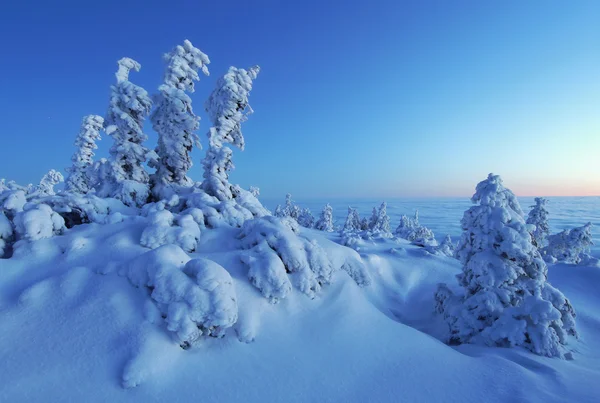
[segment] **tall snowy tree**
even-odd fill
[[[528,215],[526,222],[528,224],[534,225],[535,227],[531,233],[533,243],[536,247],[540,248],[544,246],[546,239],[550,232],[548,221],[548,213],[546,206],[548,200],[541,197],[535,198],[535,203]]]
[[[348,207],[348,214],[344,225],[341,231],[343,233],[349,233],[356,232],[361,230],[361,221],[357,210],[351,207]]]
[[[201,148],[196,132],[199,127],[200,118],[193,112],[191,99],[185,92],[193,93],[195,89],[195,82],[200,80],[199,71],[208,76],[208,65],[210,61],[208,56],[193,46],[189,40],[185,40],[183,45],[179,45],[164,57],[167,63],[163,84],[159,85],[159,93],[155,98],[156,108],[151,117],[152,126],[159,136],[156,152],[159,160],[151,162],[151,166],[156,167],[156,172],[152,177],[153,194],[157,197],[161,197],[164,187],[181,186],[191,186],[192,181],[187,177],[187,173],[192,166],[191,152],[194,145]]]
[[[94,150],[97,149],[96,141],[101,138],[100,133],[103,127],[104,121],[102,117],[95,115],[89,115],[84,117],[79,134],[76,139],[75,144],[77,150],[71,158],[73,165],[65,170],[70,174],[66,180],[65,189],[69,191],[84,194],[88,193],[91,189],[93,185],[90,179],[90,172],[93,162]]]
[[[315,223],[315,228],[322,231],[330,232],[334,232],[333,215],[333,210],[330,204],[326,204],[321,213],[319,220]]]
[[[149,176],[145,169],[144,164],[154,153],[142,144],[147,138],[142,129],[144,121],[150,111],[152,104],[151,100],[145,90],[129,81],[129,74],[130,70],[139,71],[141,67],[139,63],[129,58],[123,58],[118,61],[117,83],[111,87],[111,93],[108,111],[105,121],[106,133],[114,138],[114,143],[110,150],[110,163],[108,177],[103,184],[100,192],[102,196],[116,197],[128,205],[142,205],[147,201]]]
[[[457,296],[444,284],[440,285],[436,294],[437,310],[444,315],[449,327],[448,341],[455,343],[475,343],[493,346],[523,346],[540,355],[549,356],[561,356],[564,352],[562,346],[567,343],[567,336],[576,334],[573,308],[563,294],[547,282],[547,268],[537,248],[532,244],[523,213],[514,194],[504,186],[499,176],[490,174],[487,179],[478,184],[472,202],[478,204],[466,211],[461,222],[463,233],[456,255],[463,265],[462,273],[457,276],[459,284],[465,291]]]
[[[245,143],[240,124],[247,120],[247,116],[252,112],[248,99],[252,86],[252,82],[257,76],[260,70],[257,65],[246,70],[234,67],[230,67],[227,73],[218,80],[216,87],[205,104],[206,110],[213,124],[208,133],[209,143],[209,148],[203,161],[204,173],[203,189],[210,195],[221,201],[234,199],[234,193],[228,181],[229,173],[234,167],[232,160],[232,150],[225,144],[231,144],[243,151]]]
[[[39,195],[55,195],[54,186],[64,181],[63,175],[58,171],[52,169],[43,176],[39,184],[35,189],[35,193]]]

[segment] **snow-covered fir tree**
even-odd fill
[[[64,181],[63,175],[58,171],[52,169],[44,175],[40,181],[39,185],[35,188],[34,192],[38,195],[42,196],[51,195],[55,195],[54,186]]]
[[[297,221],[298,221],[301,213],[300,207],[295,204],[292,199],[291,194],[286,194],[285,206],[277,205],[274,215],[281,218],[286,217],[290,217]]]
[[[334,232],[333,215],[333,210],[330,204],[326,204],[321,213],[320,217],[316,223],[315,228],[322,231],[330,232]]]
[[[110,159],[108,176],[102,184],[99,194],[105,197],[114,197],[129,205],[142,205],[147,201],[149,191],[148,186],[149,176],[145,169],[144,164],[154,153],[142,144],[147,138],[142,129],[144,121],[150,111],[152,103],[150,98],[145,90],[129,81],[130,70],[139,71],[141,67],[139,63],[129,58],[123,58],[118,61],[118,70],[116,74],[117,83],[111,87],[111,93],[108,111],[105,120],[106,133],[114,139],[114,145],[109,149]]]
[[[202,187],[205,192],[221,201],[234,199],[234,193],[228,181],[229,173],[234,167],[232,160],[232,150],[226,144],[231,144],[243,151],[245,144],[241,129],[241,125],[252,111],[248,99],[252,86],[252,82],[257,76],[260,70],[257,65],[246,70],[234,67],[230,67],[227,73],[217,81],[216,89],[212,93],[204,106],[213,125],[208,132],[209,146],[203,162],[204,171]]]
[[[391,236],[390,223],[390,219],[387,213],[387,206],[386,202],[382,202],[379,209],[373,209],[373,216],[370,223],[369,228],[370,231],[381,236]]]
[[[159,92],[155,99],[156,108],[151,116],[152,126],[159,136],[156,151],[158,159],[151,162],[151,166],[156,168],[156,173],[152,175],[153,194],[158,198],[169,195],[163,193],[163,189],[175,186],[192,186],[192,181],[187,177],[187,173],[192,166],[191,153],[193,146],[201,147],[197,133],[200,119],[194,112],[192,108],[192,101],[186,92],[193,93],[195,90],[194,83],[200,79],[199,71],[209,76],[208,65],[210,61],[207,55],[193,46],[189,40],[185,40],[183,45],[179,45],[164,57],[167,63],[163,84],[159,85]]]
[[[299,224],[303,227],[308,228],[313,228],[315,223],[315,219],[312,213],[309,208],[305,208],[301,210],[297,220]]]
[[[466,211],[461,222],[463,233],[456,255],[463,265],[462,273],[457,276],[459,284],[465,291],[456,296],[444,283],[440,285],[436,293],[437,311],[442,313],[449,326],[448,341],[452,343],[475,343],[493,346],[523,346],[540,355],[549,356],[562,356],[568,335],[576,335],[574,310],[564,295],[547,282],[547,268],[538,250],[531,242],[524,216],[516,197],[509,189],[505,188],[499,176],[490,174],[487,179],[478,184],[472,202],[478,204]]]
[[[83,118],[81,128],[75,142],[77,150],[71,158],[72,166],[66,169],[69,174],[65,184],[65,190],[77,193],[86,194],[91,190],[93,185],[90,179],[90,170],[93,164],[94,150],[97,149],[96,141],[101,139],[100,131],[103,129],[104,119],[96,115],[88,115]]]
[[[446,236],[440,245],[436,248],[437,252],[441,254],[449,257],[453,257],[455,254],[455,245],[452,240],[450,236],[451,235],[446,235]]]
[[[535,246],[541,248],[545,245],[546,237],[550,234],[550,230],[548,220],[548,212],[546,208],[547,199],[540,197],[535,197],[535,204],[530,211],[527,218],[526,223],[536,226],[531,232],[532,241]]]
[[[357,232],[361,230],[361,221],[357,210],[351,207],[348,207],[348,214],[344,225],[341,230],[342,233],[353,233]]]
[[[557,261],[572,264],[579,264],[583,262],[585,265],[592,258],[589,256],[590,246],[594,245],[592,238],[592,226],[591,222],[581,227],[563,230],[559,233],[548,236],[548,244],[543,250],[547,261],[553,262]]]

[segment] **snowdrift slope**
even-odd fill
[[[127,278],[119,275],[119,265],[149,250],[138,245],[144,225],[130,219],[120,223],[106,225],[88,224],[73,228],[63,236],[36,241],[17,249],[12,259],[0,261],[0,401],[84,401],[88,402],[123,401],[216,401],[223,402],[248,401],[327,402],[512,401],[564,401],[593,402],[600,394],[600,301],[596,284],[600,284],[600,268],[550,265],[550,281],[569,297],[577,311],[581,341],[572,341],[574,361],[538,357],[522,349],[487,348],[467,345],[452,348],[436,339],[442,325],[432,314],[434,287],[439,282],[454,283],[454,276],[460,269],[457,260],[434,256],[403,241],[388,241],[363,245],[360,252],[373,280],[371,285],[361,289],[343,270],[335,273],[332,284],[326,287],[312,300],[295,290],[277,305],[270,304],[247,280],[247,270],[240,262],[241,251],[232,228],[205,231],[198,250],[189,257],[207,257],[227,268],[233,278],[239,306],[239,320],[223,339],[206,338],[185,351],[164,327],[145,290],[133,287]],[[303,233],[318,240],[330,257],[343,256],[346,249],[325,238],[337,235],[302,229]]]

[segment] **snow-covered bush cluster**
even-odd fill
[[[574,264],[597,265],[598,260],[589,255],[590,247],[594,244],[592,238],[592,224],[588,223],[583,226],[564,230],[556,234],[550,235],[547,238],[548,245],[542,249],[545,259],[551,263],[560,262]]]
[[[365,270],[364,266],[346,262],[340,267],[335,267],[331,260],[317,242],[299,234],[299,227],[296,221],[289,217],[278,217],[269,216],[261,218],[245,221],[240,234],[243,249],[248,249],[249,253],[243,255],[242,260],[249,268],[248,276],[252,284],[258,288],[264,296],[272,302],[276,302],[286,297],[291,290],[293,285],[309,297],[314,298],[324,285],[330,283],[333,271],[340,268],[346,270],[351,277],[360,285],[368,285],[369,277]]]
[[[346,220],[340,232],[341,240],[342,244],[356,248],[358,248],[361,240],[371,240],[377,238],[391,238],[392,234],[390,228],[390,219],[387,213],[387,205],[384,201],[379,208],[373,208],[371,216],[369,220],[360,217],[358,212],[355,208],[349,207]]]
[[[437,246],[437,242],[434,233],[428,228],[420,224],[419,219],[418,211],[416,211],[413,218],[402,215],[398,226],[395,231],[395,235],[400,238],[405,239],[418,246],[429,247],[433,247]]]
[[[549,356],[562,356],[569,336],[576,336],[575,313],[567,298],[547,282],[547,267],[537,248],[533,245],[523,213],[514,194],[504,186],[499,176],[490,174],[487,179],[478,184],[472,201],[477,204],[465,212],[462,222],[463,234],[456,254],[463,266],[462,273],[457,276],[462,291],[456,295],[445,283],[440,285],[435,295],[437,310],[444,318],[448,326],[447,341],[451,343],[473,343],[494,346],[523,346],[540,355]]]

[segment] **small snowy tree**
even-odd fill
[[[157,197],[168,196],[162,192],[164,187],[181,186],[191,186],[192,181],[187,177],[187,173],[192,166],[191,152],[194,145],[201,148],[196,132],[199,127],[200,118],[193,112],[191,99],[185,92],[195,92],[194,82],[200,79],[198,71],[202,71],[205,75],[209,76],[208,65],[210,61],[208,56],[193,46],[189,40],[185,40],[183,45],[178,45],[169,53],[165,55],[167,66],[164,78],[164,82],[159,88],[159,94],[155,97],[156,108],[151,117],[152,126],[159,136],[156,152],[159,160],[151,162],[151,166],[156,167],[156,172],[152,177],[153,194]]]
[[[450,257],[454,257],[455,251],[455,246],[450,236],[451,235],[446,235],[446,236],[442,242],[437,248],[436,246],[436,251],[441,254]]]
[[[290,217],[297,221],[298,221],[301,211],[300,207],[295,204],[292,199],[291,194],[287,193],[286,198],[285,204],[283,207],[279,205],[276,208],[274,216],[282,218],[285,217]]]
[[[350,233],[355,233],[361,230],[361,223],[359,215],[357,210],[351,207],[348,207],[348,214],[344,225],[341,231],[343,233],[349,234]]]
[[[55,195],[54,186],[64,181],[63,175],[58,171],[52,169],[43,176],[39,184],[35,189],[35,193],[42,196]]]
[[[313,228],[315,221],[315,219],[311,212],[309,208],[305,208],[303,209],[302,209],[298,217],[298,222],[302,227],[309,228]]]
[[[67,169],[69,175],[66,181],[65,190],[78,193],[85,194],[91,190],[92,186],[92,182],[90,179],[90,170],[92,166],[94,153],[93,150],[97,149],[96,141],[101,139],[100,133],[104,123],[104,119],[96,115],[89,115],[84,117],[79,134],[76,139],[75,144],[77,150],[73,155],[71,159],[73,165]]]
[[[504,187],[499,176],[490,174],[487,179],[478,184],[472,201],[477,204],[465,212],[462,222],[463,233],[456,255],[463,265],[462,273],[457,276],[459,283],[464,289],[464,295],[455,296],[445,284],[440,285],[436,294],[437,311],[443,314],[449,326],[448,341],[455,343],[478,343],[494,346],[523,346],[540,355],[549,356],[562,356],[562,346],[567,343],[567,335],[576,335],[574,318],[575,314],[568,300],[547,282],[547,268],[538,250],[531,242],[524,216],[516,197],[510,190]]]
[[[528,215],[526,222],[528,224],[534,225],[535,227],[531,233],[532,238],[532,242],[536,247],[540,248],[544,246],[546,239],[550,232],[548,221],[548,213],[546,206],[548,200],[541,197],[535,198],[535,203]]]
[[[548,244],[543,251],[548,260],[552,262],[557,261],[572,264],[578,264],[589,261],[591,257],[589,254],[590,247],[594,244],[592,238],[592,223],[587,223],[586,225],[562,231],[560,233],[548,236]]]
[[[141,67],[139,63],[129,58],[123,58],[118,61],[118,70],[116,74],[117,83],[111,87],[111,93],[107,115],[105,121],[106,133],[114,138],[114,145],[109,149],[110,157],[109,172],[105,182],[101,184],[100,195],[112,197],[119,199],[126,205],[142,205],[147,201],[149,176],[143,165],[153,153],[142,144],[147,138],[142,129],[145,118],[149,114],[152,104],[151,100],[145,90],[129,81],[129,74],[130,70],[139,71]]]
[[[255,197],[258,197],[260,194],[260,189],[258,187],[254,186],[250,186],[249,188],[249,192]]]
[[[208,132],[209,148],[203,161],[204,173],[202,187],[208,194],[222,201],[234,199],[234,194],[228,181],[229,173],[234,167],[232,160],[232,150],[225,144],[231,144],[243,151],[245,144],[241,129],[241,125],[253,111],[249,104],[248,98],[252,87],[252,82],[257,76],[260,69],[257,65],[246,70],[230,67],[227,73],[217,81],[216,89],[211,94],[205,105],[208,114],[213,125]]]
[[[372,233],[376,233],[382,236],[391,236],[390,225],[390,219],[387,213],[387,205],[385,201],[380,205],[379,210],[373,209],[373,216],[370,223],[369,229]]]
[[[322,211],[321,215],[319,219],[315,225],[315,229],[328,232],[334,232],[333,217],[333,211],[332,207],[328,204],[326,204]]]

